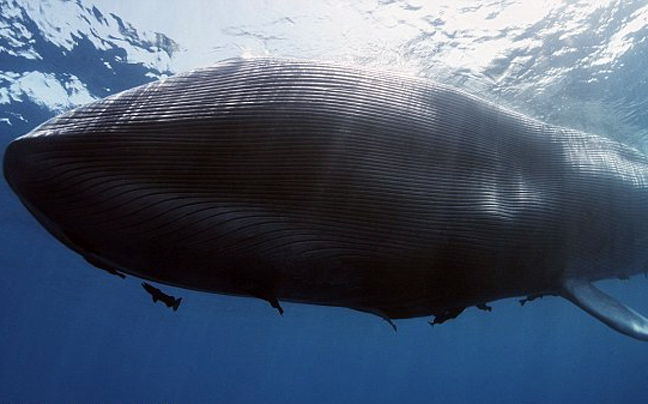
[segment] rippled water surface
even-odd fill
[[[117,5],[107,0],[97,3],[132,16],[134,21],[152,29],[162,30],[180,41],[186,52],[177,58],[175,68],[181,70],[240,55],[268,55],[341,61],[407,72],[467,89],[486,98],[500,100],[517,109],[560,124],[601,132],[633,141],[642,139],[648,123],[646,108],[646,35],[648,31],[648,4],[644,1],[400,1],[249,2],[238,6],[228,4],[216,6],[194,0],[181,8],[172,0],[139,2],[139,6]],[[143,10],[157,7],[161,18],[153,22]],[[187,29],[187,21],[191,21],[192,29]]]

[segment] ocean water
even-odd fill
[[[166,287],[164,291],[184,298],[178,313],[152,302],[135,277],[122,280],[94,268],[52,238],[35,222],[2,180],[0,188],[0,403],[417,403],[648,403],[648,345],[614,332],[562,298],[546,297],[521,306],[515,298],[495,302],[491,313],[471,308],[456,319],[431,328],[426,318],[396,321],[398,332],[378,317],[343,309],[284,303],[285,314],[281,316],[264,301],[208,294]],[[171,62],[171,70],[178,71],[241,55],[268,55],[339,61],[403,72],[446,83],[543,120],[616,138],[648,152],[648,2],[469,1],[247,2],[201,2],[141,1],[135,7],[105,0],[88,3],[176,39],[182,49]],[[642,276],[625,281],[602,281],[600,287],[642,313],[648,313],[648,281]],[[62,13],[55,16],[61,25],[74,16]],[[36,69],[47,60],[30,60]]]

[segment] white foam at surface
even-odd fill
[[[71,108],[88,103],[96,99],[88,91],[81,81],[75,76],[70,76],[69,80],[61,81],[54,74],[32,71],[17,76],[11,75],[0,75],[0,79],[5,79],[8,83],[0,92],[0,103],[7,103],[11,101],[21,101],[28,99],[55,112],[62,112]]]
[[[619,57],[633,48],[637,39],[642,41],[646,38],[636,38],[635,34],[648,25],[648,6],[646,6],[635,12],[624,27],[613,35],[602,50],[593,58],[592,66],[599,66],[613,64]]]
[[[14,20],[12,24],[7,24],[4,20],[0,20],[0,36],[6,41],[8,47],[0,46],[0,53],[6,53],[10,55],[32,60],[42,59],[41,55],[39,55],[33,47],[34,40],[33,35],[20,21]],[[20,16],[20,12],[18,8],[7,7],[3,7],[2,12],[4,18],[11,20],[18,18]]]
[[[91,1],[39,0],[6,0],[1,2],[0,36],[3,40],[0,53],[8,57],[25,60],[44,60],[37,47],[59,52],[64,57],[75,49],[84,38],[99,51],[120,49],[124,51],[123,56],[113,55],[102,63],[112,71],[116,63],[140,64],[150,70],[146,77],[153,78],[166,77],[166,73],[157,73],[169,69],[175,44],[159,34],[139,31],[132,27],[127,20],[93,8]],[[54,71],[46,64],[41,68],[29,68],[30,71],[7,71],[8,65],[0,66],[0,105],[7,105],[2,122],[9,124],[26,118],[11,112],[11,103],[32,102],[54,113],[59,113],[96,100],[81,79],[73,74]]]
[[[137,31],[126,22],[122,22],[125,32],[121,28],[117,18],[112,15],[104,15],[100,17],[94,14],[92,6],[74,1],[38,0],[21,0],[20,5],[24,7],[27,14],[36,24],[39,28],[43,37],[53,44],[69,51],[79,44],[80,38],[86,38],[99,50],[106,50],[120,47],[126,51],[128,63],[140,63],[147,67],[159,70],[167,70],[169,65],[170,57],[163,49],[153,47],[150,51],[130,42],[134,39],[128,37],[130,31],[136,33],[139,42],[156,43],[157,38],[155,33]],[[13,10],[3,10],[3,14],[12,15],[16,18],[21,18],[16,6]],[[23,40],[27,37],[22,37],[14,40]]]
[[[2,87],[1,89],[0,87],[0,104],[6,104],[10,102],[9,91],[7,88]]]

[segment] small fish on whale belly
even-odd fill
[[[436,324],[455,317],[470,305],[488,310],[487,302],[514,296],[562,295],[614,329],[638,339],[648,340],[648,320],[597,289],[591,283],[604,278],[629,276],[644,271],[648,262],[648,158],[633,148],[599,136],[549,125],[497,106],[450,87],[393,73],[325,63],[261,58],[231,60],[129,90],[59,115],[9,144],[4,156],[4,176],[26,207],[55,237],[99,268],[181,287],[217,293],[261,297],[282,313],[279,300],[354,308],[390,319],[434,315]]]
[[[182,298],[176,298],[163,292],[159,289],[145,282],[140,283],[144,289],[150,294],[154,303],[160,301],[164,303],[167,307],[171,308],[175,311],[177,311],[182,300]]]

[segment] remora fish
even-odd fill
[[[154,303],[156,303],[158,300],[164,303],[167,307],[171,308],[175,311],[177,311],[182,300],[182,298],[176,298],[163,292],[159,289],[145,282],[141,283],[141,284],[144,289],[150,294]]]
[[[28,209],[53,235],[97,267],[163,283],[210,292],[261,297],[280,310],[279,300],[348,307],[392,319],[434,315],[436,324],[454,317],[469,305],[488,309],[487,302],[513,296],[561,295],[616,330],[639,339],[648,340],[648,320],[594,287],[591,282],[610,277],[625,277],[644,271],[648,262],[648,159],[634,149],[601,137],[545,124],[486,102],[455,89],[399,75],[320,63],[258,59],[230,61],[138,87],[58,116],[8,145],[4,159],[4,176]]]

